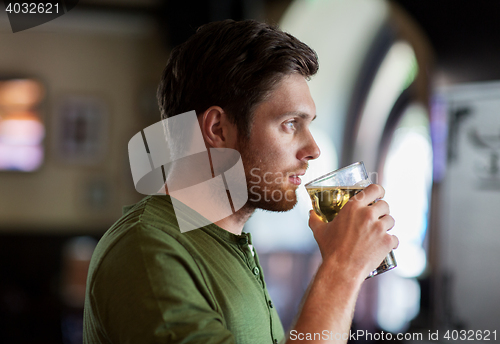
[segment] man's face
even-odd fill
[[[253,207],[273,211],[287,211],[292,209],[297,202],[296,191],[301,182],[300,178],[306,171],[309,160],[319,157],[320,151],[309,130],[309,126],[315,115],[315,105],[304,77],[296,73],[285,77],[267,100],[257,106],[254,115],[250,139],[240,139],[238,143],[238,149],[242,156],[247,181],[249,196],[249,204]]]

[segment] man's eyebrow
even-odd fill
[[[278,117],[280,117],[280,119],[284,117],[291,116],[296,116],[306,120],[311,118],[311,115],[308,114],[303,112],[295,111],[290,111],[292,112],[287,112]],[[317,116],[315,114],[311,120],[312,121],[314,121],[315,120]]]

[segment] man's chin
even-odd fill
[[[293,202],[286,202],[275,204],[271,207],[267,208],[263,208],[263,210],[265,210],[275,212],[285,212],[289,211],[293,209],[297,203],[297,201]]]
[[[250,206],[255,209],[259,209],[272,212],[285,212],[289,211],[293,209],[297,203],[298,202],[285,202],[276,203],[266,202],[249,202]]]
[[[250,197],[248,202],[256,209],[259,209],[276,212],[285,212],[289,211],[293,209],[297,203],[297,199],[296,195],[295,190],[288,189],[286,193],[284,192],[274,192],[270,194],[265,194],[255,198]],[[285,195],[288,197],[277,197],[277,194],[281,195]]]

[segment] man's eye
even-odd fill
[[[296,127],[296,122],[294,119],[293,121],[285,122],[285,126],[289,129],[294,130]]]

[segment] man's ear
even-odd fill
[[[236,141],[236,126],[232,124],[223,109],[217,106],[211,106],[199,117],[202,134],[206,144],[210,147],[217,148],[234,148]]]

